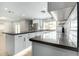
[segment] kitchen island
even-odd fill
[[[51,36],[53,37],[48,37],[48,39],[46,35],[51,33],[52,32],[45,34],[44,34],[40,36],[36,36],[36,37],[30,39],[31,42],[32,40],[32,55],[35,56],[77,56],[78,54],[78,49],[77,48],[73,46],[73,43],[71,46],[71,42],[66,42],[69,43],[70,43],[70,45],[68,44],[69,45],[61,44],[59,40],[54,39],[55,35],[54,37],[52,36],[56,34],[55,33],[50,35]]]

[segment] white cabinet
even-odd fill
[[[27,49],[30,45],[31,47],[31,41],[28,40],[30,39],[28,35],[25,35],[26,43],[26,47]]]
[[[28,34],[21,34],[19,35],[15,35],[15,53],[17,53],[25,49],[25,48],[29,48],[27,47],[31,46],[31,41],[30,43]]]
[[[31,41],[29,41],[29,39],[35,37],[35,36],[39,36],[45,33],[46,32],[35,32],[33,33],[29,33],[25,34],[15,35],[15,54],[21,51],[26,48],[27,48],[32,45]]]
[[[35,32],[33,33],[29,33],[16,35],[8,35],[7,33],[6,38],[6,43],[7,41],[6,45],[7,51],[7,55],[13,55],[31,46],[32,44],[32,42],[28,40],[31,38],[36,37],[34,36],[39,36],[45,33],[46,32]],[[0,44],[1,44],[1,43],[0,42]]]
[[[1,36],[0,41],[0,55],[10,55],[10,56],[15,54],[31,46],[32,44],[32,42],[28,40],[31,38],[36,37],[34,36],[39,36],[47,32],[35,32],[33,33],[29,33],[16,35],[12,35],[7,33],[8,34],[4,34],[0,33],[0,38]]]
[[[77,52],[70,50],[65,49],[56,47],[54,46],[44,44],[33,42],[32,43],[32,55],[35,56],[77,56]]]
[[[16,35],[15,38],[15,53],[17,53],[26,48],[26,42],[25,38],[21,35]]]
[[[28,34],[23,34],[25,40],[26,46],[27,49],[30,45],[31,47],[31,41],[28,40],[30,39]]]

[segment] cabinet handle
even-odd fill
[[[24,37],[24,42],[26,40]]]
[[[23,36],[19,36],[17,37],[21,37]]]

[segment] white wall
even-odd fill
[[[14,26],[12,22],[2,22],[0,25],[0,31],[2,32],[13,33],[14,31]]]

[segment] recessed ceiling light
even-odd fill
[[[21,16],[26,16],[24,14]]]
[[[9,10],[8,13],[10,14],[14,14],[14,11]]]
[[[4,8],[4,10],[8,10],[8,8]]]
[[[4,11],[5,9],[8,13],[13,14],[14,12],[14,11],[7,9],[9,8],[4,8]]]
[[[13,12],[9,10],[8,13],[12,13]]]

